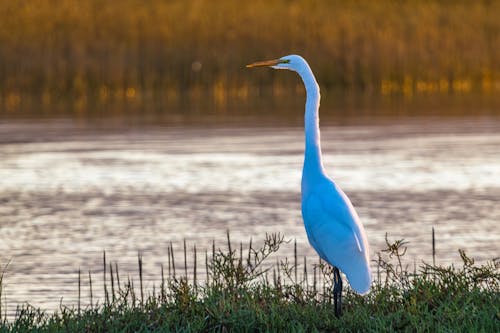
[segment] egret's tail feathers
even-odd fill
[[[371,270],[362,269],[353,271],[345,272],[348,280],[353,290],[362,295],[366,294],[370,289],[372,283]]]

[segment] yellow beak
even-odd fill
[[[268,67],[277,65],[282,61],[279,59],[272,59],[274,60],[269,60],[256,62],[246,65],[247,68],[256,67],[268,66]]]

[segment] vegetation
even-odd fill
[[[462,94],[474,92],[487,95],[500,91],[500,1],[400,1],[384,0],[338,1],[316,0],[274,1],[258,0],[245,2],[196,0],[148,1],[129,0],[117,1],[40,0],[13,1],[0,0],[0,107],[12,113],[31,101],[37,105],[53,106],[65,99],[72,100],[76,109],[84,109],[92,103],[161,101],[174,104],[184,97],[191,99],[209,96],[215,105],[225,105],[228,99],[242,99],[268,91],[278,96],[299,83],[268,71],[244,72],[244,65],[251,61],[284,55],[292,52],[302,54],[310,60],[324,91],[347,90],[373,95],[395,94],[410,97],[416,94],[449,93]]]
[[[166,278],[162,267],[162,283],[158,290],[146,295],[142,287],[142,257],[139,255],[139,272],[141,277],[138,290],[130,279],[121,285],[117,271],[110,270],[111,287],[105,284],[105,298],[101,304],[91,304],[83,309],[63,307],[56,313],[48,314],[28,305],[19,307],[14,320],[1,319],[0,332],[150,332],[154,331],[211,332],[246,332],[269,331],[306,332],[320,331],[357,332],[401,331],[406,332],[498,332],[500,328],[500,284],[499,263],[494,261],[478,266],[461,250],[463,264],[461,268],[437,266],[423,263],[418,270],[411,271],[401,263],[406,248],[404,241],[387,242],[387,249],[379,255],[377,277],[370,294],[361,297],[348,289],[344,298],[344,315],[338,319],[333,315],[332,294],[332,271],[328,265],[320,264],[314,266],[314,273],[297,272],[297,259],[292,263],[285,259],[273,266],[267,263],[285,241],[282,235],[268,235],[260,249],[250,245],[247,250],[233,248],[228,235],[228,250],[213,250],[212,256],[206,255],[207,274],[204,283],[197,282],[195,265],[192,279],[176,274],[172,250],[168,254],[168,273]]]

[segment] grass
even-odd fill
[[[490,96],[500,91],[500,19],[500,3],[496,1],[369,1],[287,0],[234,2],[230,0],[142,1],[60,0],[55,6],[52,0],[0,1],[0,105],[8,112],[17,112],[32,101],[36,107],[46,106],[52,108],[68,98],[72,101],[76,110],[83,110],[95,103],[140,103],[146,100],[176,103],[185,96],[189,99],[201,99],[208,95],[213,105],[224,106],[230,98],[243,99],[269,91],[278,96],[293,90],[299,82],[269,71],[257,71],[249,75],[243,67],[247,62],[294,53],[303,54],[312,64],[323,91],[360,91],[370,95],[403,95],[410,98],[416,94],[466,94],[474,92]]]
[[[285,259],[273,265],[269,263],[285,241],[283,235],[267,235],[262,247],[256,248],[250,243],[248,249],[234,248],[228,237],[228,250],[212,249],[212,255],[206,255],[206,275],[203,282],[197,274],[198,264],[194,265],[192,277],[176,268],[173,251],[169,250],[167,268],[161,267],[161,286],[147,294],[142,287],[142,256],[138,255],[139,285],[130,279],[121,282],[117,267],[109,264],[108,277],[104,279],[105,296],[101,303],[92,301],[85,308],[61,306],[56,313],[47,313],[28,305],[19,306],[14,320],[1,319],[0,332],[151,332],[155,331],[206,332],[251,332],[262,331],[315,332],[374,332],[385,331],[420,332],[498,332],[500,328],[500,279],[498,260],[478,265],[461,250],[462,267],[445,267],[423,263],[418,269],[410,270],[402,264],[406,244],[403,240],[387,241],[387,249],[378,254],[376,279],[369,294],[363,297],[347,289],[344,298],[344,315],[338,319],[334,316],[332,300],[332,269],[323,263],[313,265],[313,272],[307,272],[307,263],[299,270],[296,255],[292,262]],[[108,267],[104,256],[104,267]]]

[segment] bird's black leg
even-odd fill
[[[334,286],[333,290],[334,300],[335,316],[339,318],[342,314],[342,280],[339,269],[336,267],[334,267]]]

